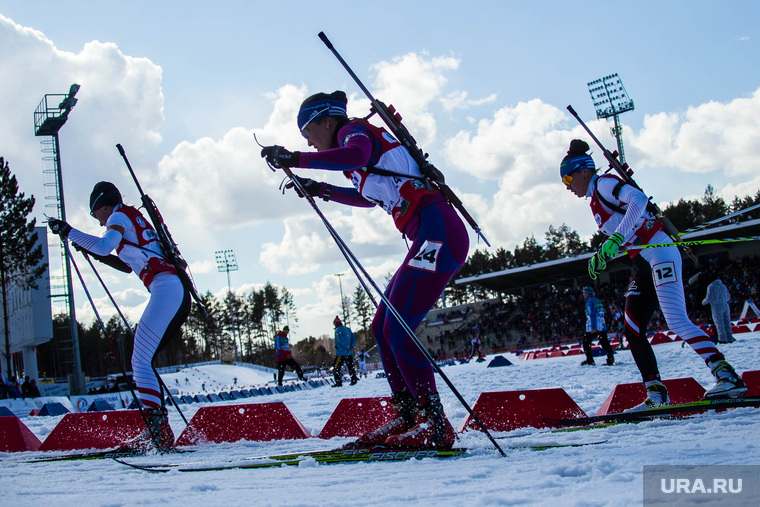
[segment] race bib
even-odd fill
[[[417,254],[409,260],[408,265],[411,267],[428,271],[435,272],[436,270],[438,256],[443,244],[442,242],[428,241],[424,242]]]
[[[653,265],[652,268],[654,283],[656,287],[666,283],[669,283],[678,281],[674,262],[670,261]]]

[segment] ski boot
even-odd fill
[[[592,359],[589,359],[585,360],[579,365],[584,366],[591,366],[595,365],[595,361]]]
[[[606,365],[611,366],[615,364],[614,355],[612,354],[608,354],[606,362]]]
[[[454,430],[445,415],[438,392],[419,397],[419,408],[420,422],[406,432],[391,436],[385,441],[386,445],[393,447],[403,447],[449,449],[453,446],[455,439]]]
[[[149,427],[142,431],[139,435],[120,444],[117,450],[121,452],[145,453],[152,450],[156,450],[160,453],[164,453],[171,452],[174,448],[174,434],[168,422],[168,415],[165,407],[150,409],[143,409],[147,417]]]
[[[716,385],[704,394],[704,399],[729,398],[738,398],[744,396],[747,391],[746,385],[737,374],[733,367],[724,359],[716,360],[707,360],[706,362],[716,380]]]
[[[632,408],[624,411],[627,412],[632,412],[650,409],[662,406],[666,406],[670,404],[670,400],[666,386],[658,380],[645,382],[647,393],[647,397],[644,402]]]
[[[414,426],[417,413],[417,405],[414,397],[409,391],[402,391],[404,392],[394,393],[391,398],[391,404],[396,413],[396,417],[386,424],[370,432],[364,434],[355,441],[345,445],[344,448],[361,448],[384,445],[388,437],[402,433]]]

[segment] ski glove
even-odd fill
[[[589,276],[592,280],[596,280],[600,272],[606,269],[606,261],[603,257],[600,252],[596,252],[588,261],[588,272]]]
[[[600,248],[600,252],[606,259],[610,259],[614,258],[617,254],[619,248],[623,242],[623,237],[620,233],[615,233],[610,236]]]
[[[321,197],[324,201],[329,201],[331,190],[331,185],[315,181],[309,178],[305,178],[294,175],[293,177],[297,179],[307,194],[313,197]],[[303,198],[304,196],[298,187],[296,187],[294,181],[290,181],[285,184],[285,189],[294,189],[299,197]]]
[[[300,151],[291,152],[281,146],[266,146],[261,151],[261,157],[266,159],[267,163],[276,168],[283,168],[298,167],[300,158]]]
[[[50,229],[53,233],[58,235],[63,238],[66,238],[71,230],[71,226],[66,222],[62,220],[50,218],[47,223]]]
[[[596,253],[589,259],[588,268],[588,273],[592,280],[595,280],[600,272],[606,269],[607,260],[614,258],[617,254],[619,248],[623,241],[623,237],[620,233],[615,233],[607,239]]]

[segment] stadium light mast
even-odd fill
[[[59,131],[66,122],[70,112],[77,102],[76,95],[80,88],[79,84],[72,84],[68,94],[46,94],[37,107],[34,113],[35,136],[49,138],[41,141],[43,156],[43,174],[51,180],[43,182],[48,194],[44,197],[55,202],[46,205],[57,219],[66,221],[66,216],[60,152]],[[70,320],[71,363],[72,371],[69,375],[69,395],[83,395],[86,391],[86,384],[84,374],[82,370],[72,281],[69,243],[61,238],[61,262],[64,273],[63,285],[57,287],[56,293],[51,289],[51,298],[62,298],[67,306]]]
[[[350,323],[349,318],[346,307],[342,289],[342,276],[344,276],[344,273],[339,273],[334,275],[339,278],[339,284],[341,300],[341,307],[343,316],[343,320],[346,325],[350,327]]]
[[[619,115],[624,112],[630,111],[634,109],[634,103],[628,96],[622,82],[617,73],[615,73],[587,83],[596,112],[598,119],[614,117],[614,126],[611,130],[612,135],[617,139],[617,149],[621,163],[625,163],[625,158],[622,135],[622,127],[619,120]]]
[[[218,271],[227,273],[228,289],[228,307],[231,330],[233,338],[234,360],[238,362],[238,347],[236,334],[236,328],[233,310],[231,304],[231,290],[230,271],[237,271],[238,267],[235,255],[233,250],[225,250],[221,251],[216,251],[215,253]],[[241,354],[242,352],[242,344],[240,344],[241,348]]]

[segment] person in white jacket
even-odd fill
[[[708,286],[705,299],[702,301],[702,305],[710,305],[713,321],[716,327],[717,333],[717,339],[719,343],[731,343],[735,341],[732,333],[729,303],[731,299],[730,293],[719,277],[717,277]]]

